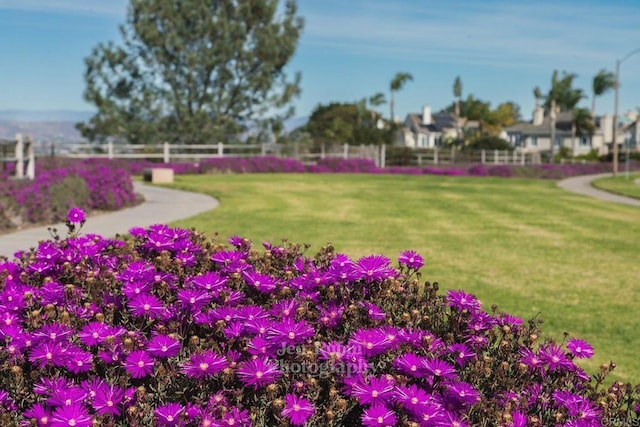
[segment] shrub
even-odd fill
[[[613,365],[605,366],[592,379],[575,362],[594,353],[589,343],[573,338],[562,344],[542,336],[540,319],[525,321],[493,308],[487,313],[475,297],[461,290],[439,291],[437,283],[422,282],[420,270],[424,262],[420,255],[408,250],[399,255],[395,268],[388,257],[375,255],[352,259],[328,245],[311,257],[303,245],[264,243],[262,249],[254,248],[250,240],[234,236],[227,243],[208,241],[196,231],[158,225],[130,230],[132,238],[114,241],[94,235],[78,235],[85,216],[76,210],[69,213],[70,237],[40,243],[37,249],[0,264],[0,425],[38,424],[45,416],[55,425],[146,425],[307,425],[327,426],[419,425],[586,426],[638,421],[637,390],[617,382],[607,389],[601,386]]]

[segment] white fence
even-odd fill
[[[15,138],[11,140],[0,140],[0,162],[4,168],[11,163],[15,163],[14,171],[14,176],[20,179],[25,178],[34,179],[35,175],[35,158],[32,138],[29,136],[23,137],[23,134],[17,134]]]
[[[521,165],[542,163],[541,152],[527,152],[516,149],[511,151],[507,150],[467,150],[461,151],[453,147],[451,148],[417,149],[409,149],[410,158],[403,160],[413,165],[421,166],[424,165],[437,165],[463,163],[502,164]],[[398,155],[392,156],[390,152],[388,156],[392,163]],[[402,157],[402,153],[398,156]]]

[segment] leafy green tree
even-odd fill
[[[544,106],[547,113],[551,110],[552,101],[555,101],[557,108],[561,111],[569,111],[573,110],[585,95],[581,89],[573,87],[573,83],[577,75],[573,73],[568,73],[564,70],[561,78],[558,77],[558,71],[554,70],[551,81],[551,87],[546,97]]]
[[[602,95],[608,91],[615,88],[616,82],[615,74],[604,69],[601,69],[594,77],[592,83],[592,90],[593,94],[592,101],[591,114],[595,119],[596,101],[596,97]]]
[[[361,112],[359,106],[361,102],[356,103],[331,103],[327,105],[319,105],[314,109],[304,130],[311,136],[316,143],[329,143],[370,144],[381,144],[390,142],[391,134],[389,130],[379,130],[367,120],[363,119],[369,115]]]
[[[455,101],[455,108],[454,112],[457,117],[460,117],[460,106],[459,106],[461,95],[462,97],[462,84],[461,80],[459,76],[457,76],[454,81],[453,90]]]
[[[85,99],[95,105],[98,111],[88,122],[77,125],[82,134],[92,140],[101,140],[109,137],[123,139],[133,143],[155,142],[202,143],[230,139],[244,126],[268,115],[274,115],[281,120],[293,114],[290,101],[299,94],[300,73],[288,81],[284,69],[294,53],[303,25],[294,0],[287,0],[282,9],[275,0],[131,0],[125,24],[120,27],[124,45],[118,47],[112,42],[97,45],[86,60],[86,82]]]
[[[395,115],[395,103],[394,96],[395,92],[401,90],[408,81],[412,81],[414,79],[410,73],[402,72],[398,72],[390,82],[390,120],[393,124]]]

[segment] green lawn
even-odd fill
[[[640,185],[636,184],[635,181],[640,178],[640,174],[636,173],[630,174],[628,178],[622,173],[615,177],[602,178],[593,182],[593,185],[597,188],[615,193],[640,199]]]
[[[617,364],[616,379],[633,382],[640,381],[640,267],[640,209],[594,200],[559,189],[553,181],[489,178],[383,175],[292,174],[246,175],[222,174],[218,175],[176,176],[175,187],[212,194],[222,203],[216,210],[171,224],[210,233],[218,232],[223,239],[235,234],[250,238],[258,245],[265,240],[279,242],[283,237],[292,242],[310,243],[313,251],[330,241],[338,251],[354,257],[377,253],[395,258],[402,249],[415,249],[426,258],[423,279],[439,282],[442,289],[464,289],[477,295],[488,311],[494,302],[500,309],[527,318],[540,314],[545,319],[544,330],[561,341],[563,332],[588,340],[596,346],[596,357],[583,366],[593,374],[599,365],[613,358]]]

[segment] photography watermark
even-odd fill
[[[350,348],[348,353],[340,357],[326,357],[326,352],[322,352],[319,348],[314,348],[312,360],[301,360],[303,355],[307,355],[311,348],[303,346],[282,345],[276,352],[278,366],[283,374],[304,375],[321,379],[331,378],[335,376],[350,377],[357,375],[374,374],[378,371],[383,371],[387,365],[385,362],[381,361],[374,364],[367,361],[357,347]],[[292,356],[298,357],[292,359]]]

